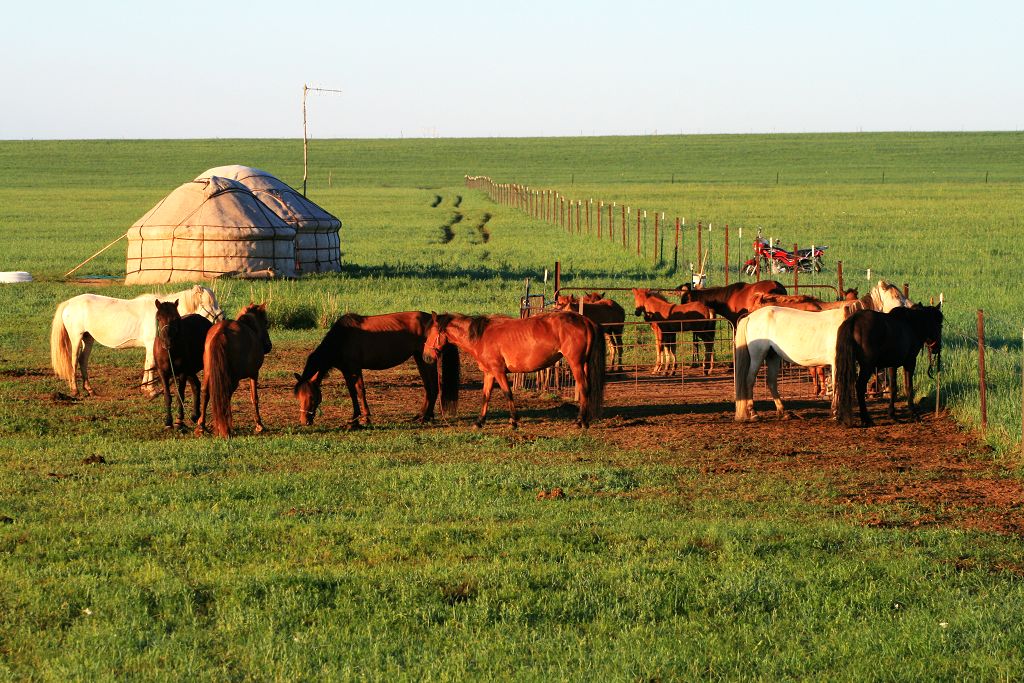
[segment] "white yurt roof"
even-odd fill
[[[233,275],[255,277],[293,277],[295,273],[295,229],[281,219],[240,182],[222,177],[212,176],[204,179],[186,183],[174,190],[137,221],[128,231],[127,284],[158,283]]]
[[[267,171],[243,165],[228,165],[209,169],[198,176],[197,180],[213,177],[222,177],[234,180],[246,186],[281,219],[296,229],[296,247],[297,266],[302,273],[340,271],[340,239],[338,233],[342,223],[339,219]]]

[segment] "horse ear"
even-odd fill
[[[155,306],[157,309],[158,310],[160,309],[160,305],[161,303],[159,299],[158,299],[154,301]]]
[[[176,299],[174,302],[175,308],[177,308],[179,304],[179,299]]]
[[[262,302],[258,307],[258,309],[265,312],[267,307],[267,303],[266,302]]]
[[[297,382],[301,382],[302,380],[302,378],[300,374],[298,373],[293,373],[293,375]]]

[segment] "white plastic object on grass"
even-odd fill
[[[11,271],[7,272],[0,272],[0,283],[8,284],[11,283],[16,283],[31,282],[33,279],[29,272],[23,271]]]

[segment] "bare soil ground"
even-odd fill
[[[906,421],[905,402],[897,408],[904,421],[894,422],[887,417],[883,400],[870,403],[877,427],[847,430],[830,419],[828,403],[816,398],[801,372],[788,375],[781,391],[792,418],[777,420],[763,385],[756,390],[761,422],[737,425],[733,419],[731,374],[723,367],[707,380],[689,369],[682,379],[652,381],[647,373],[631,372],[613,374],[607,389],[604,416],[589,429],[589,436],[628,451],[664,454],[662,461],[751,489],[750,483],[766,476],[802,484],[808,500],[837,507],[837,513],[869,526],[903,526],[942,525],[1011,534],[1024,534],[1024,487],[1019,475],[991,457],[987,448],[946,415],[925,414],[919,422]],[[424,395],[416,368],[411,362],[392,370],[366,373],[368,399],[375,428],[388,429],[409,420],[418,409]],[[268,433],[297,425],[298,409],[292,394],[292,372],[301,369],[307,349],[277,347],[267,359],[261,384],[261,409]],[[568,396],[522,389],[515,396],[522,423],[515,439],[561,436],[574,429],[575,405]],[[151,413],[154,437],[162,436],[162,398],[148,403],[133,386],[140,372],[95,364],[90,375],[101,395],[85,400],[111,404],[111,411],[144,409]],[[315,430],[344,430],[352,410],[340,373],[333,373],[324,383],[324,402]],[[464,382],[459,416],[424,428],[470,429],[480,406],[480,373],[464,359]],[[73,405],[53,389],[54,381],[42,381],[49,368],[28,368],[5,378],[18,382],[17,393],[62,405],[73,413]],[[494,391],[486,430],[511,435],[505,397]],[[252,411],[244,383],[234,400],[236,430],[242,434],[252,433]]]

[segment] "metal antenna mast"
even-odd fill
[[[303,185],[303,196],[306,197],[308,170],[308,145],[307,122],[307,113],[306,100],[308,92],[321,92],[340,93],[343,91],[336,89],[309,87],[306,83],[303,86],[302,110],[303,116],[303,158],[304,162]]]

